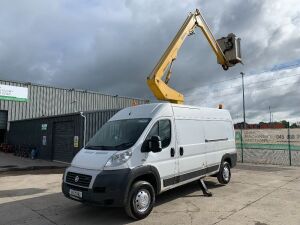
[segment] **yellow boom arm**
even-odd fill
[[[215,54],[216,54],[218,63],[226,70],[231,66],[241,61],[240,59],[228,60],[225,55],[225,51],[229,53],[235,49],[231,44],[230,49],[226,45],[228,43],[228,39],[224,38],[220,39],[225,45],[225,50],[220,47],[219,43],[215,39],[209,28],[206,23],[199,10],[197,9],[194,13],[190,13],[189,15],[172,41],[149,76],[147,78],[147,83],[154,95],[157,99],[162,100],[168,101],[173,103],[182,104],[184,101],[184,96],[180,93],[168,86],[168,82],[170,78],[171,74],[171,69],[173,61],[176,59],[179,50],[188,35],[193,34],[196,27],[198,27],[201,29]],[[162,80],[166,70],[169,66],[165,81]],[[239,48],[239,41],[238,46]]]

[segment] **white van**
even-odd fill
[[[128,215],[136,219],[141,219],[149,215],[152,210],[157,195],[165,191],[192,181],[198,180],[204,176],[215,175],[221,184],[227,184],[231,177],[230,168],[235,166],[237,157],[235,146],[234,130],[230,114],[227,110],[210,108],[205,108],[167,103],[157,103],[136,106],[123,109],[116,114],[104,125],[100,129],[88,143],[74,158],[70,166],[66,170],[63,177],[62,190],[65,196],[74,200],[106,206],[119,206],[124,207]]]

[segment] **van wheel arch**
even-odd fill
[[[226,154],[224,155],[223,156],[221,161],[221,165],[224,163],[222,162],[226,162],[225,161],[229,163],[230,167],[232,167],[231,156],[230,154]]]
[[[153,186],[156,195],[160,193],[161,187],[160,176],[158,170],[153,166],[142,166],[140,167],[139,167],[132,169],[129,175],[128,180],[127,186],[124,199],[124,205],[127,201],[127,199],[132,185],[138,181],[145,181],[149,183]]]

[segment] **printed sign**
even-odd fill
[[[42,136],[42,145],[45,146],[47,145],[47,137],[46,136]]]
[[[79,147],[79,137],[78,136],[74,136],[74,147],[77,148]]]
[[[41,126],[41,130],[45,130],[43,131],[47,130],[47,124],[42,124]]]
[[[289,149],[289,145],[291,150],[300,150],[300,129],[290,129],[290,133],[288,133],[288,129],[247,129],[242,131],[237,129],[235,135],[237,147],[240,148],[242,143],[244,148],[261,149],[281,150],[285,150]]]
[[[4,100],[21,101],[27,101],[28,99],[28,88],[24,87],[13,86],[9,85],[4,85],[0,84],[0,99]]]

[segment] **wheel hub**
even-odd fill
[[[229,179],[230,173],[228,168],[226,167],[224,167],[223,172],[223,176],[224,180],[228,181]]]
[[[137,211],[141,212],[141,213],[146,211],[148,208],[150,204],[151,200],[150,194],[148,190],[144,189],[141,189],[137,194],[135,199],[134,200],[134,204],[133,204]]]

